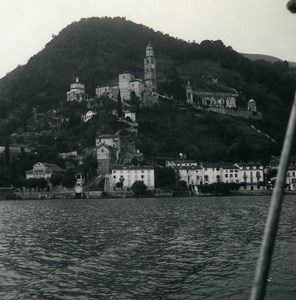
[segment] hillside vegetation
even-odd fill
[[[65,103],[69,84],[74,81],[76,76],[86,84],[86,92],[93,97],[97,86],[118,78],[118,74],[128,70],[139,78],[143,78],[143,60],[147,43],[151,41],[155,51],[159,92],[171,96],[180,103],[185,103],[185,85],[189,79],[194,87],[206,88],[213,77],[218,79],[220,83],[235,88],[240,94],[240,103],[244,107],[250,98],[256,99],[258,110],[263,113],[264,121],[249,121],[196,110],[188,106],[184,106],[182,111],[176,104],[162,103],[157,108],[137,110],[139,127],[138,145],[147,157],[168,155],[175,156],[180,152],[189,152],[189,156],[205,160],[260,160],[271,154],[277,154],[282,141],[296,84],[295,70],[285,62],[252,61],[238,53],[229,46],[225,46],[222,41],[204,41],[199,44],[186,42],[142,25],[136,24],[123,18],[89,18],[75,22],[65,28],[46,45],[44,49],[32,57],[26,65],[17,68],[0,80],[0,140],[2,145],[9,141],[10,135],[17,130],[49,130],[32,123],[32,110],[34,106],[40,112],[63,108],[62,112],[70,117],[69,124],[56,133],[47,132],[48,137],[36,141],[36,145],[53,145],[57,151],[70,151],[74,149],[94,146],[95,134],[116,131],[116,123],[104,107],[96,119],[89,125],[80,124],[79,114],[85,111],[86,107],[66,108]],[[254,128],[266,133],[277,142],[272,142],[266,135],[258,133]]]

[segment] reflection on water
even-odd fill
[[[263,197],[242,197],[224,198],[149,199],[134,199],[19,201],[0,201],[0,299],[183,299],[248,299],[254,275],[256,262],[270,199]],[[295,197],[290,196],[285,199],[268,290],[267,299],[296,299],[296,294],[296,231],[295,227],[296,215]]]

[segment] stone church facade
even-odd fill
[[[98,86],[96,89],[96,96],[98,97],[105,96],[117,99],[118,92],[120,91],[121,99],[124,101],[128,101],[132,99],[132,93],[139,99],[142,106],[152,106],[158,103],[157,84],[157,78],[156,59],[154,55],[154,51],[152,46],[150,42],[149,42],[146,48],[146,56],[144,59],[144,80],[136,78],[132,73],[128,72],[119,73],[118,82],[113,81],[112,85],[108,84],[104,86]]]

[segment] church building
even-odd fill
[[[96,89],[96,97],[106,96],[110,98],[117,99],[118,91],[120,91],[121,99],[124,101],[129,101],[132,97],[133,92],[140,101],[142,106],[152,106],[158,102],[157,85],[156,72],[157,74],[156,65],[156,60],[154,56],[154,51],[152,46],[150,42],[149,42],[146,48],[146,56],[144,59],[144,80],[136,78],[133,74],[127,71],[119,74],[118,81],[114,82],[112,86],[109,84],[105,86],[98,86]]]

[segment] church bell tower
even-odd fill
[[[150,42],[149,42],[146,48],[146,56],[144,59],[144,78],[147,89],[148,88],[153,89],[151,90],[155,92],[157,91],[156,74],[156,61],[154,55],[154,51],[152,46]]]

